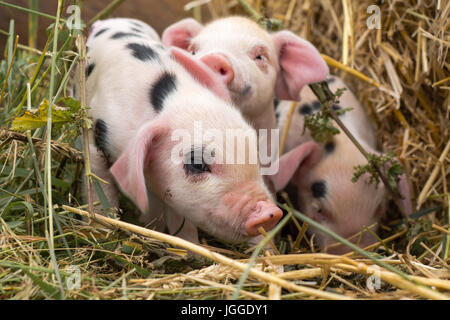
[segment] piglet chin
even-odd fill
[[[258,227],[263,227],[266,231],[270,230],[275,227],[275,226],[282,217],[282,211],[276,205],[269,201],[258,201],[255,208],[253,212],[251,212],[245,224],[245,230],[249,236],[255,236],[259,235]]]

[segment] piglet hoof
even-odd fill
[[[245,230],[249,236],[256,236],[260,234],[258,230],[261,226],[267,231],[275,227],[275,226],[282,217],[282,213],[281,209],[274,204],[268,201],[258,201],[255,209],[250,215],[250,216],[245,224]]]

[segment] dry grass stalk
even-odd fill
[[[216,253],[212,252],[205,248],[180,238],[141,227],[121,221],[112,219],[93,213],[91,215],[86,211],[66,206],[62,206],[63,209],[106,223],[119,228],[139,234],[143,236],[154,238],[172,245],[181,247],[219,263],[231,266],[241,271],[245,271],[247,266],[244,264]],[[251,268],[250,271],[250,275],[263,281],[276,284],[286,289],[300,292],[320,298],[338,300],[344,300],[349,299],[344,296],[318,290],[302,286],[296,285],[292,283],[258,270]]]

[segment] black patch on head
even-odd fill
[[[324,181],[317,181],[312,184],[311,187],[312,194],[314,198],[320,198],[325,197],[326,193],[326,186]]]
[[[142,61],[149,61],[154,59],[158,59],[159,57],[156,51],[155,51],[150,47],[146,45],[135,43],[130,43],[126,45],[128,46],[126,47],[133,51],[132,52],[133,56]]]
[[[86,77],[89,77],[95,67],[95,63],[91,63],[91,65],[90,63],[86,69]]]
[[[102,29],[95,34],[94,37],[94,38],[97,37],[110,29],[106,28],[103,28],[105,29]]]
[[[319,110],[321,107],[321,103],[318,101],[314,101],[312,104],[312,108],[315,110]]]
[[[329,85],[330,84],[334,82],[335,80],[335,78],[329,77],[331,78],[327,78],[326,81]]]
[[[330,141],[325,144],[324,148],[327,154],[329,154],[333,152],[334,152],[335,148],[335,143],[332,141]]]
[[[274,105],[274,109],[277,110],[277,108],[280,102],[278,98],[277,100],[276,96],[273,101]]]
[[[152,105],[156,112],[162,111],[164,101],[170,93],[176,90],[176,79],[175,75],[171,74],[172,73],[165,72],[156,82],[152,87],[150,91],[150,101]]]
[[[140,37],[140,35],[133,33],[122,32],[118,32],[114,34],[111,37],[111,39],[118,39],[126,37]]]
[[[336,111],[341,109],[341,106],[337,105],[338,104],[333,104],[332,107],[333,110]]]
[[[102,152],[108,162],[109,160],[109,156],[107,151],[107,147],[108,143],[107,140],[108,133],[108,129],[107,125],[105,121],[101,119],[97,119],[95,123],[94,132],[94,138],[95,144],[100,151]]]
[[[313,112],[313,110],[310,104],[306,103],[304,104],[300,107],[299,112],[302,115],[311,115]]]

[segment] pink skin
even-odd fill
[[[307,105],[312,107],[317,99],[308,87],[303,89],[300,102],[294,111],[291,125],[286,144],[287,151],[280,159],[280,170],[277,175],[271,177],[276,190],[282,190],[289,182],[298,188],[298,208],[306,215],[343,237],[347,238],[359,233],[364,226],[368,227],[378,222],[385,212],[387,205],[386,199],[388,195],[382,182],[377,189],[374,184],[368,184],[368,175],[362,175],[356,183],[351,182],[354,171],[354,166],[367,164],[366,160],[344,133],[340,133],[333,138],[334,149],[328,153],[320,146],[313,141],[308,131],[302,136],[304,118],[299,112],[301,107]],[[349,107],[354,108],[340,117],[342,121],[368,152],[375,154],[380,154],[375,148],[375,137],[368,120],[362,107],[353,94],[347,89],[341,97],[339,105],[344,108]],[[338,254],[347,253],[350,249],[343,245],[327,247],[335,243],[334,239],[310,227],[309,232],[315,234],[316,243],[328,252]],[[398,189],[404,197],[402,205],[407,215],[412,213],[411,198],[406,177],[403,173],[398,182]],[[370,233],[364,232],[361,240],[358,235],[351,240],[355,243],[359,242],[360,247],[366,247],[376,240]],[[277,111],[281,113],[280,120],[282,125],[288,112],[291,102],[286,101],[279,104]],[[329,86],[333,90],[347,86],[338,78],[334,77],[334,81]],[[317,195],[317,182],[323,182],[324,190],[323,195]]]
[[[149,222],[148,226],[162,231],[166,225],[171,233],[177,230],[185,218],[185,224],[178,236],[198,243],[197,227],[223,240],[233,242],[244,241],[256,235],[255,230],[262,225],[267,231],[278,222],[282,214],[272,201],[271,196],[259,173],[260,167],[256,164],[211,164],[210,170],[198,171],[184,163],[173,161],[172,155],[176,142],[171,139],[175,130],[184,130],[193,138],[194,134],[194,121],[200,121],[204,129],[214,129],[224,134],[227,128],[253,132],[249,142],[255,150],[257,145],[256,135],[237,109],[229,103],[231,97],[222,80],[206,65],[180,49],[172,48],[169,53],[151,35],[150,29],[147,37],[138,40],[144,45],[154,48],[161,63],[136,59],[127,47],[127,40],[111,39],[111,33],[130,29],[130,21],[126,19],[109,19],[95,25],[109,30],[96,37],[90,36],[89,63],[95,63],[94,70],[87,80],[87,102],[90,106],[89,112],[94,121],[103,120],[107,129],[105,133],[106,150],[98,150],[91,135],[91,163],[94,173],[110,183],[104,190],[111,203],[117,205],[117,186],[135,203],[142,213],[141,222]],[[165,97],[163,107],[157,111],[152,107],[148,92],[152,84],[158,82],[163,71],[176,76],[176,88]],[[188,144],[189,150],[199,148],[195,141]],[[134,81],[130,81],[122,74],[132,74]],[[191,155],[183,150],[182,160]]]

